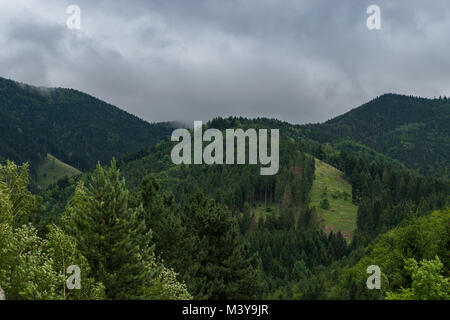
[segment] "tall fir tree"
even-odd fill
[[[148,267],[153,258],[153,246],[151,246],[151,230],[145,230],[144,222],[137,219],[143,212],[142,206],[131,209],[128,205],[129,192],[126,188],[124,179],[119,177],[119,171],[116,167],[116,163],[113,159],[110,168],[104,169],[98,164],[92,178],[91,184],[86,188],[81,182],[78,186],[63,217],[63,224],[68,233],[77,240],[80,251],[87,258],[96,279],[105,285],[107,298],[116,299],[143,298],[143,285],[150,282],[152,274]]]

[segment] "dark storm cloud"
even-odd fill
[[[22,1],[6,1],[0,15],[0,46],[0,75],[36,85],[71,87],[87,92],[151,121],[172,120],[206,120],[219,115],[267,116],[300,123],[326,120],[386,92],[394,92],[427,96],[449,95],[450,44],[447,40],[450,29],[450,4],[447,0],[423,1],[343,0],[339,1],[261,0],[221,0],[87,1]],[[381,6],[382,30],[371,31],[366,28],[366,8],[372,4]],[[80,31],[68,30],[65,24],[69,4],[79,5],[82,12],[82,26]]]

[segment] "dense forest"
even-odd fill
[[[392,94],[385,94],[361,106],[322,124],[299,126],[302,135],[323,143],[329,143],[343,150],[359,150],[367,152],[368,148],[400,162],[422,174],[449,178],[450,174],[450,99],[446,97],[441,97],[434,99],[430,99]]]
[[[423,128],[443,126],[439,119],[448,119],[447,99],[431,100],[387,95],[322,125],[297,126],[273,119],[217,118],[207,123],[204,129],[251,128],[280,128],[280,169],[276,175],[261,176],[257,165],[173,165],[169,153],[175,143],[166,138],[168,128],[154,127],[160,135],[130,143],[127,150],[113,148],[101,157],[88,151],[102,142],[72,132],[58,142],[67,149],[53,154],[70,163],[64,152],[84,155],[87,162],[99,160],[95,169],[87,164],[82,174],[63,178],[38,193],[30,191],[30,164],[23,164],[33,152],[42,152],[31,148],[16,158],[7,151],[8,139],[4,140],[3,162],[0,166],[0,284],[8,299],[378,299],[450,299],[450,245],[450,182],[448,178],[448,150],[443,150],[448,142],[448,125],[441,133],[431,132],[408,153],[394,152],[399,127],[413,126],[419,114],[404,109],[404,104],[417,108],[436,108],[435,116],[423,117],[414,134],[422,135]],[[318,177],[316,164],[318,160],[332,166],[351,187],[351,195],[321,190],[320,208],[333,216],[340,216],[339,208],[329,206],[336,199],[355,205],[354,231],[350,237],[337,229],[327,229],[316,205],[312,205],[312,191]],[[29,108],[32,100],[35,108],[66,106],[62,101],[94,98],[57,88],[53,94],[31,93],[23,99],[23,108]],[[381,290],[368,290],[366,268],[371,265],[378,265],[383,273]],[[67,266],[81,267],[82,289],[70,290],[66,287]],[[116,128],[125,132],[113,145],[133,134],[133,122]],[[18,106],[9,125],[26,125]],[[23,142],[41,148],[31,130]],[[428,157],[421,162],[415,156],[424,151]],[[88,126],[96,121],[94,117],[81,121]],[[108,106],[117,117],[129,117]],[[102,122],[106,133],[114,122]],[[3,91],[16,84],[5,81]],[[371,122],[371,129],[364,129],[363,123]],[[394,120],[406,113],[404,122]],[[38,128],[38,120],[28,119]],[[142,131],[152,132],[146,124]],[[105,110],[98,108],[98,117]],[[46,113],[39,110],[34,116]]]
[[[0,159],[8,159],[20,163],[29,162],[32,176],[48,153],[82,171],[95,167],[97,161],[108,162],[114,156],[135,152],[152,145],[169,135],[172,130],[170,123],[150,124],[120,109],[86,94],[72,89],[52,88],[40,88],[0,78],[0,132],[1,136],[0,145]]]

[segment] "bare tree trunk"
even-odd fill
[[[0,286],[0,300],[6,300],[4,292],[2,288]]]

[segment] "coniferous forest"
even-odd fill
[[[169,155],[175,143],[169,138],[173,129],[169,123],[151,124],[88,95],[69,89],[39,89],[0,78],[0,159],[0,286],[8,300],[33,299],[92,300],[97,299],[228,300],[251,299],[389,299],[450,299],[450,228],[449,133],[450,103],[447,98],[429,99],[389,94],[381,97],[323,124],[295,125],[274,119],[233,117],[212,119],[204,127],[223,131],[230,128],[280,129],[279,170],[275,175],[260,175],[259,165],[174,165]],[[367,267],[377,265],[381,271],[381,287],[371,291],[367,286]],[[41,180],[63,165],[78,170],[69,175],[64,170],[44,186]],[[80,273],[81,285],[74,289],[67,286],[73,265]]]

